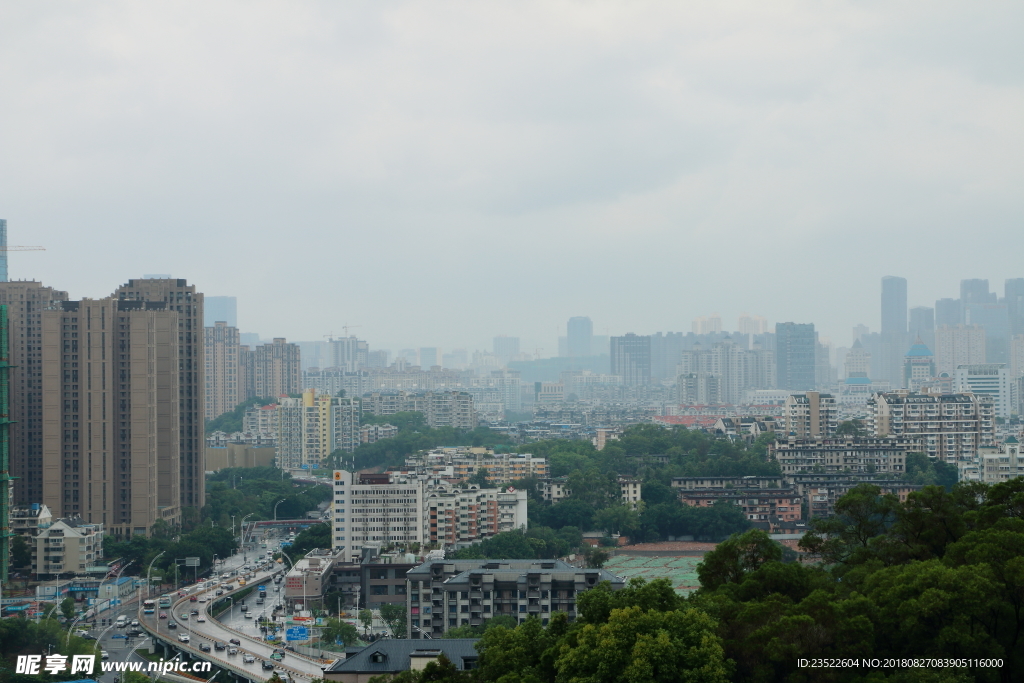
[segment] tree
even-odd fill
[[[349,646],[354,645],[358,639],[358,633],[355,627],[347,622],[337,618],[332,618],[327,620],[327,624],[324,628],[321,635],[322,640],[331,643],[339,643]]]
[[[738,583],[746,573],[757,569],[767,562],[781,560],[783,555],[781,545],[771,539],[765,531],[753,529],[742,534],[731,536],[704,556],[704,560],[698,565],[697,572],[702,588],[708,590],[713,590],[726,583]]]
[[[76,609],[75,600],[69,596],[61,600],[60,607],[61,612],[65,618],[69,620],[74,617]]]
[[[848,420],[840,423],[837,428],[835,434],[837,436],[849,436],[860,437],[865,435],[865,430],[861,420]]]
[[[11,566],[16,569],[29,567],[31,563],[31,549],[24,536],[19,535],[15,535],[11,542]]]
[[[372,611],[368,609],[364,609],[359,611],[359,619],[365,631],[367,631],[372,627],[373,615]]]
[[[729,672],[721,640],[715,633],[715,622],[705,613],[693,608],[672,611],[644,610],[638,606],[612,610],[607,622],[602,624],[586,624],[563,646],[555,665],[557,682],[617,683],[621,681],[640,681],[655,683],[726,683]]]
[[[406,637],[407,622],[407,615],[405,603],[382,603],[379,610],[382,619],[389,627],[395,638],[402,638]]]
[[[608,552],[600,548],[592,548],[586,551],[585,556],[588,567],[597,568],[601,568],[607,562],[610,557]]]

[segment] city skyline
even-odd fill
[[[1024,83],[1013,29],[1024,8],[1008,5],[927,11],[855,4],[774,8],[752,3],[700,8],[669,3],[558,6],[501,4],[436,13],[432,4],[268,6],[259,12],[229,2],[216,9],[201,4],[170,6],[85,5],[74,10],[36,3],[2,10],[0,58],[18,66],[1,76],[9,104],[0,114],[0,215],[7,219],[11,245],[43,245],[48,251],[12,254],[10,274],[95,298],[107,295],[108,282],[167,272],[214,296],[238,296],[240,330],[298,340],[316,340],[348,323],[381,348],[486,348],[497,334],[521,337],[521,349],[551,355],[571,316],[591,316],[596,336],[689,329],[692,319],[718,312],[728,325],[743,311],[777,322],[814,323],[819,333],[841,345],[858,322],[879,330],[878,281],[887,274],[907,278],[910,307],[957,295],[959,280],[982,277],[996,285],[1019,274],[1016,253],[1024,202],[1017,189],[1024,178]],[[357,296],[341,296],[325,279],[358,286]]]

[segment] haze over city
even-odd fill
[[[849,345],[855,323],[878,329],[879,278],[906,276],[910,307],[957,295],[961,278],[988,278],[999,292],[1004,279],[1020,276],[1024,107],[1020,44],[1013,36],[1024,10],[1018,3],[933,3],[923,9],[879,3],[782,4],[574,3],[123,3],[65,4],[5,3],[0,12],[0,78],[6,96],[0,117],[0,213],[9,220],[10,244],[44,245],[48,251],[12,257],[11,279],[36,279],[81,297],[104,297],[129,278],[161,272],[188,279],[209,296],[237,296],[240,329],[296,340],[319,339],[349,323],[376,348],[432,346],[487,349],[493,335],[517,335],[528,352],[555,356],[567,317],[590,315],[597,335],[689,330],[692,318],[718,312],[729,330],[742,311],[775,321],[811,322],[836,344]]]

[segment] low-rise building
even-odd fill
[[[527,491],[504,491],[494,488],[483,489],[472,485],[465,489],[456,487],[448,488],[441,486],[432,488],[426,495],[425,504],[428,529],[426,536],[428,542],[446,546],[463,547],[503,532],[527,528]]]
[[[544,500],[554,504],[572,496],[573,492],[568,483],[568,477],[561,477],[542,479],[539,483],[539,493]],[[642,484],[640,480],[628,477],[620,477],[616,480],[619,491],[618,503],[635,508],[642,499]]]
[[[801,507],[803,500],[794,487],[772,489],[766,488],[736,489],[724,488],[692,489],[684,489],[680,491],[680,499],[683,504],[698,507],[709,507],[721,501],[726,501],[740,508],[749,521],[775,523],[800,521],[802,517]]]
[[[338,659],[323,670],[323,679],[330,682],[345,683],[368,683],[373,677],[395,675],[404,671],[419,671],[424,669],[428,663],[438,661],[442,655],[452,663],[457,670],[466,671],[476,668],[479,655],[474,646],[480,639],[440,639],[426,643],[417,640],[385,638],[377,641],[359,651]]]
[[[988,484],[997,484],[1017,477],[1024,476],[1024,463],[1020,459],[1020,442],[1014,437],[1010,435],[999,448],[983,448],[979,460],[980,480]]]
[[[103,545],[104,529],[103,524],[85,523],[79,518],[61,518],[48,525],[38,528],[34,536],[26,538],[31,548],[31,564],[33,573],[40,575],[52,575],[83,572],[89,567],[96,565],[98,560],[103,554]]]
[[[52,524],[52,513],[45,504],[36,503],[25,505],[16,505],[11,508],[10,515],[11,530],[12,534],[34,536],[40,528],[44,528]]]
[[[359,435],[360,443],[374,443],[382,439],[393,438],[397,436],[398,432],[398,427],[388,424],[381,425],[365,425],[360,428]]]
[[[314,549],[304,557],[296,561],[286,574],[284,581],[283,597],[286,605],[290,608],[294,608],[297,604],[302,604],[302,609],[307,611],[309,603],[319,603],[330,581],[331,573],[336,559],[330,550],[322,549]]]
[[[411,638],[440,637],[451,628],[468,625],[477,626],[498,615],[510,616],[521,623],[533,615],[546,625],[554,612],[565,612],[572,621],[577,615],[577,596],[604,581],[610,582],[613,591],[624,587],[623,579],[603,569],[580,569],[559,560],[436,560],[424,563],[407,573]]]
[[[852,472],[882,473],[900,475],[905,472],[906,458],[909,453],[923,450],[920,441],[906,437],[873,438],[863,437],[834,437],[826,439],[800,439],[792,436],[769,445],[768,458],[777,461],[784,476],[790,473],[829,473]]]

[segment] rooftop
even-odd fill
[[[411,657],[433,657],[443,653],[460,671],[471,667],[465,666],[476,661],[479,656],[474,646],[479,639],[436,639],[428,641],[413,639],[381,639],[344,659],[340,659],[323,669],[324,673],[383,673],[409,670]]]

